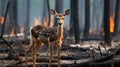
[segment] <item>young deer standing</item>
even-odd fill
[[[36,64],[36,54],[39,49],[42,48],[43,45],[45,44],[49,44],[50,48],[49,47],[50,51],[49,64],[48,66],[50,67],[51,66],[51,62],[53,57],[53,44],[52,46],[53,43],[57,44],[58,56],[58,67],[60,67],[60,49],[62,44],[63,36],[63,28],[65,16],[69,14],[70,12],[70,10],[69,9],[65,11],[65,13],[64,14],[60,13],[57,13],[55,10],[51,9],[51,14],[57,18],[58,18],[59,24],[58,22],[58,27],[51,27],[39,25],[35,26],[30,29],[31,37],[30,45],[28,49],[26,51],[26,62],[25,60],[26,67],[28,67],[27,63],[28,61],[28,55],[31,49],[33,49],[32,53],[33,51],[33,67],[36,67],[35,62]]]

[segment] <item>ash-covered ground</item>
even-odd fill
[[[110,53],[114,52],[116,50],[113,48],[117,48],[120,47],[120,41],[112,41],[112,45],[111,47],[107,46],[103,46],[99,44],[102,43],[104,44],[103,41],[98,41],[94,40],[88,41],[82,41],[78,44],[74,44],[74,41],[70,40],[64,40],[61,48],[61,64],[66,64],[70,65],[68,64],[81,63],[89,60],[93,60],[94,59],[103,57],[109,54]],[[13,64],[15,64],[20,60],[16,60],[14,57],[16,56],[14,54],[9,47],[5,44],[0,44],[1,45],[0,48],[0,67],[6,67]],[[38,51],[37,56],[37,63],[35,64],[48,64],[49,56],[50,56],[49,51],[49,46],[50,45],[46,44]],[[17,40],[18,41],[13,41],[15,42],[11,43],[11,45],[13,48],[17,53],[22,60],[25,60],[25,51],[28,46],[29,46],[29,42],[25,43],[21,43],[21,41]],[[57,64],[57,49],[56,44],[54,44],[53,51],[53,60],[52,64]],[[115,56],[115,60],[120,60],[120,54],[119,54]],[[32,57],[32,50],[29,56],[31,59]],[[32,61],[30,61],[29,64],[32,64]],[[101,54],[99,48],[99,46],[101,50]],[[12,55],[12,57],[8,57],[11,55]],[[106,47],[106,50],[103,48]],[[24,62],[23,65],[25,65]],[[112,60],[107,60],[110,61]]]

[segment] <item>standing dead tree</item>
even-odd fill
[[[8,1],[5,13],[4,18],[2,29],[1,34],[2,37],[4,33],[5,24],[8,11],[10,2]]]
[[[114,35],[117,35],[118,34],[118,30],[119,20],[120,13],[119,15],[120,11],[120,0],[118,0],[116,1],[115,12],[115,17],[114,24],[115,22],[114,29]]]
[[[51,19],[50,8],[49,0],[44,0],[43,12],[42,16],[43,18],[42,19],[42,23],[46,18],[47,20],[47,16],[48,14],[48,21],[47,26],[50,26],[51,22]],[[47,10],[47,13],[46,12]]]
[[[72,12],[73,10],[73,15],[74,27],[74,33],[75,39],[75,43],[78,44],[80,39],[80,30],[79,25],[80,27],[79,22],[79,10],[78,12],[79,8],[78,10],[79,0],[74,0],[71,4],[73,3],[73,8]]]
[[[9,19],[8,23],[6,27],[7,28],[6,31],[7,35],[8,33],[11,34],[15,34],[16,38],[17,37],[17,33],[19,33],[20,32],[18,22],[17,20],[18,18],[17,19],[18,15],[17,17],[18,11],[17,13],[18,9],[17,11],[18,6],[17,8],[18,4],[17,0],[10,0],[10,6],[9,4],[10,8],[9,6],[9,11],[8,15]]]
[[[30,18],[29,20],[30,16],[30,0],[26,0],[26,15],[25,28],[24,32],[25,34],[25,39],[26,37],[29,33],[28,30],[29,32],[30,24]]]
[[[85,38],[89,36],[90,23],[90,0],[85,0],[85,22],[84,29],[83,34],[84,32],[83,37]]]
[[[51,22],[50,24],[51,19],[50,8],[49,0],[47,0],[47,4],[48,12],[48,26],[50,26]]]
[[[105,33],[104,38],[104,42],[108,45],[110,46],[111,45],[111,41],[110,28],[110,19],[109,21],[110,15],[110,0],[104,0],[104,31]]]

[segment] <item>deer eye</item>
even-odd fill
[[[59,16],[56,16],[56,18],[59,18]]]

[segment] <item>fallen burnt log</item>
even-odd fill
[[[106,61],[108,62],[89,62],[83,63],[75,64],[72,66],[70,67],[111,67],[112,62],[110,61]],[[114,67],[120,67],[120,60],[115,60],[114,65]]]
[[[13,44],[15,42],[20,42],[22,44],[27,44],[28,45],[30,43],[30,39],[18,39],[14,40],[10,40],[6,41],[10,44]],[[2,45],[6,44],[4,41],[0,40],[0,44],[4,44]]]
[[[105,39],[101,38],[97,37],[99,38],[94,37],[96,38],[81,38],[80,41],[93,41],[91,40],[98,41],[103,41]]]
[[[100,62],[98,63],[91,63],[89,67],[111,67],[112,62]],[[114,67],[120,67],[120,60],[115,60],[114,65]]]
[[[111,62],[109,61],[105,62],[97,62],[99,63],[93,62],[88,65],[85,63],[84,66],[77,66],[77,64],[73,63],[61,63],[61,67],[111,67]],[[36,63],[36,67],[48,67],[48,62],[46,63],[41,63],[43,62],[39,63]],[[120,60],[116,60],[114,63],[114,67],[120,67],[120,63],[119,65],[120,61]],[[7,66],[5,67],[22,67],[18,64],[15,63]],[[51,67],[58,67],[57,63],[51,63]],[[28,63],[28,67],[33,67],[33,63]],[[22,65],[25,66],[25,64]]]
[[[116,55],[120,53],[120,48],[117,49],[111,54],[108,54],[108,55],[98,59],[95,59],[84,62],[80,63],[77,64],[72,66],[73,67],[91,67],[91,64],[96,65],[92,63],[97,63],[95,64],[99,63],[104,62],[111,59],[114,55]],[[112,64],[110,63],[109,63],[110,65]],[[120,64],[118,64],[119,65],[120,67]],[[119,59],[119,61],[120,61],[120,60]],[[93,67],[93,66],[92,65],[92,67]],[[96,66],[95,65],[95,67],[96,67]],[[108,65],[108,67],[109,67],[109,66]]]
[[[11,1],[8,1],[5,13],[4,18],[2,29],[0,37],[1,36],[3,36],[5,27],[5,23],[6,21],[7,15],[10,5],[9,6],[10,2]]]
[[[48,67],[48,63],[40,63],[38,64],[37,62],[36,67]],[[21,66],[17,64],[14,64],[10,65],[5,66],[7,67],[21,67]],[[72,64],[61,64],[61,67],[71,67]],[[58,67],[57,63],[53,63],[52,62],[51,67]],[[33,67],[33,64],[28,64],[28,67]],[[23,64],[23,67],[25,67],[25,64]]]
[[[37,57],[36,60],[36,62],[49,62],[49,57]],[[28,62],[33,62],[33,58],[32,57],[28,57]],[[57,59],[54,59],[53,57],[52,62],[57,62]],[[23,59],[22,63],[25,63],[25,57],[24,60]]]
[[[0,49],[1,54],[2,53],[9,52],[10,50],[11,49],[1,48]]]

